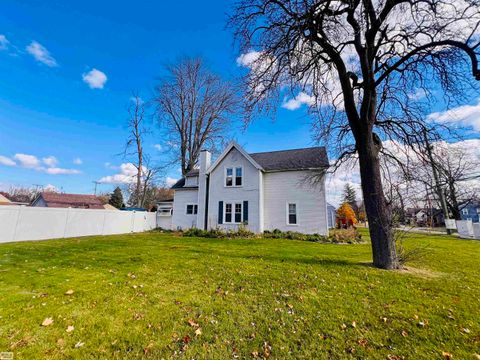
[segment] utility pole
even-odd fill
[[[91,181],[95,184],[94,187],[94,195],[96,196],[97,189],[97,185],[100,184],[98,181]]]
[[[433,146],[430,143],[425,129],[423,133],[425,144],[426,150],[429,161],[432,168],[432,172],[434,179],[435,187],[437,195],[438,195],[446,223],[446,220],[449,220],[448,208],[446,202],[443,190],[440,184],[439,178],[436,165],[433,157],[432,150]],[[451,235],[452,233],[451,229],[446,228],[447,235]],[[432,220],[433,218],[433,209],[432,211]],[[432,225],[433,227],[433,222]]]

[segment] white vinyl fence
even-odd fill
[[[105,235],[147,231],[157,227],[156,213],[129,211],[62,208],[28,207],[24,206],[0,206],[0,243],[16,241],[37,240],[95,235]]]
[[[465,238],[476,239],[480,239],[480,223],[474,223],[470,220],[463,220],[461,221],[457,220],[456,223],[458,232],[460,237]]]

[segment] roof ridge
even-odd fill
[[[272,153],[279,152],[296,151],[300,150],[319,149],[326,149],[326,147],[324,146],[315,146],[313,147],[308,147],[289,149],[281,150],[265,151],[261,152],[249,153],[249,155],[259,154]]]

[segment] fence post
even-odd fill
[[[104,214],[102,228],[101,234],[104,235],[105,235],[105,227],[106,219],[107,211],[109,210],[103,210]]]
[[[65,220],[64,231],[63,238],[67,237],[66,236],[67,230],[67,228],[70,212],[70,208],[71,210],[70,206],[68,209],[67,207],[66,222]]]
[[[14,230],[12,241],[16,241],[17,228],[19,223],[22,211],[24,207],[22,204],[19,209],[17,213],[17,217],[15,225]]]
[[[136,211],[134,211],[136,210],[132,211],[131,229],[131,232],[134,232],[135,220],[135,215]]]

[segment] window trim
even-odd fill
[[[297,202],[287,201],[286,204],[286,225],[289,226],[299,226],[298,211],[298,206]],[[296,223],[290,223],[290,219],[289,214],[290,216],[289,209],[289,205],[295,205],[295,209]]]
[[[186,215],[196,215],[198,214],[198,204],[191,203],[187,203],[186,205],[185,212]],[[190,214],[188,212],[188,207],[190,206],[194,207],[192,209],[192,213]]]
[[[233,225],[237,225],[242,224],[244,220],[243,211],[243,201],[224,201],[223,210],[223,222],[224,224]],[[227,204],[232,206],[231,218],[231,222],[227,222],[226,220],[227,208]],[[236,205],[240,205],[240,211],[241,221],[236,223],[235,219],[236,209]]]
[[[244,171],[243,166],[225,166],[224,169],[224,179],[223,184],[225,188],[239,188],[243,187],[244,181]],[[241,174],[242,172],[241,180],[242,184],[240,185],[236,185],[236,171],[237,169],[241,169]],[[227,169],[232,169],[232,185],[230,186],[227,185]]]

